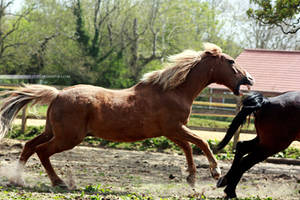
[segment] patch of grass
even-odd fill
[[[189,126],[196,126],[203,127],[220,128],[228,128],[230,122],[226,121],[220,121],[209,119],[206,117],[192,115],[188,123]]]
[[[31,106],[29,105],[27,109],[27,117],[32,118],[45,118],[47,113],[48,106],[46,105],[41,105]],[[22,116],[22,112],[19,112],[17,116],[18,117],[20,118]]]
[[[227,129],[232,121],[233,118],[231,117],[225,117],[207,116],[200,116],[192,115],[188,123],[188,126],[193,126],[210,128],[214,128]],[[247,121],[242,127],[242,131],[255,131],[253,121],[252,119],[249,124],[249,126]]]
[[[44,128],[44,126],[27,126],[25,131],[23,134],[21,131],[21,126],[19,125],[17,126],[13,126],[11,130],[9,132],[6,137],[8,137],[14,139],[29,140],[35,137],[43,132]]]
[[[11,187],[0,187],[0,199],[26,200],[33,200],[48,199],[61,200],[59,199],[67,200],[71,200],[75,199],[82,200],[99,200],[110,199],[133,200],[151,200],[155,199],[168,200],[174,200],[179,198],[174,197],[160,198],[152,195],[152,194],[129,192],[124,192],[112,190],[110,186],[105,186],[100,184],[98,185],[87,185],[86,187],[79,189],[70,191],[68,190],[62,190],[57,188],[53,188],[48,186],[42,186],[31,188],[22,188],[10,186]],[[224,198],[210,198],[200,193],[196,193],[181,197],[180,199],[195,200],[221,200]],[[271,197],[264,198],[254,197],[239,198],[236,200],[272,200]]]
[[[285,158],[300,159],[300,150],[298,148],[290,147],[274,155],[274,157],[281,158]]]
[[[91,194],[90,199],[98,200],[106,199],[106,198],[103,197],[108,197],[107,199],[111,199],[109,197],[113,197],[117,195],[118,199],[143,200],[147,199],[148,200],[152,200],[153,198],[152,196],[144,195],[146,194],[128,193],[122,193],[113,191],[109,188],[104,187],[101,185],[88,185],[82,190],[81,195],[81,196],[85,196],[87,194]]]

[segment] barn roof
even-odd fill
[[[239,65],[248,71],[255,80],[255,84],[250,89],[254,91],[273,92],[282,92],[289,91],[300,90],[300,51],[287,51],[273,50],[251,49],[246,49],[237,57],[236,61]],[[214,84],[209,87],[223,89],[224,87],[220,85]]]

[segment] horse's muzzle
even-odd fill
[[[247,77],[243,77],[239,82],[236,87],[234,91],[234,95],[240,95],[241,91],[240,93],[240,86],[243,85],[248,86],[252,86],[254,83],[254,81],[252,77],[250,76],[245,76]]]

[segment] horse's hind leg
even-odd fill
[[[16,168],[16,172],[14,176],[10,178],[10,180],[11,184],[23,186],[24,185],[24,181],[22,177],[23,168],[30,157],[31,156],[34,154],[37,146],[51,139],[53,135],[51,134],[53,133],[45,132],[44,132],[33,139],[27,142],[26,143],[23,149],[17,165]]]
[[[53,138],[49,141],[38,146],[36,150],[36,152],[49,177],[51,181],[53,186],[59,186],[59,187],[67,189],[67,185],[65,184],[61,178],[59,178],[53,168],[49,158],[54,154],[57,153],[67,150],[71,149],[77,145],[84,139],[85,135],[86,134],[76,135],[76,132],[78,133],[80,129],[77,129],[77,131],[67,131],[68,130],[56,132]]]
[[[187,182],[193,187],[195,186],[196,176],[196,168],[193,159],[192,153],[192,149],[189,143],[185,141],[179,140],[175,138],[170,138],[169,136],[168,140],[169,139],[179,146],[180,147],[181,147],[185,154],[188,165],[188,169],[189,175],[187,178]]]

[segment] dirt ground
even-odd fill
[[[67,175],[71,169],[73,179],[77,188],[101,184],[103,187],[108,188],[118,194],[129,192],[132,193],[141,193],[153,196],[157,198],[169,198],[174,197],[180,199],[185,198],[196,193],[204,195],[209,198],[224,197],[223,189],[215,188],[216,181],[211,178],[208,167],[208,162],[204,156],[194,156],[197,167],[197,183],[195,191],[187,185],[185,178],[187,175],[185,157],[182,155],[131,151],[111,149],[95,148],[83,146],[79,146],[69,151],[57,154],[51,157],[52,162],[59,175],[65,180],[71,177]],[[245,173],[237,189],[237,196],[244,197],[259,196],[260,198],[269,197],[273,199],[300,199],[300,166],[278,165],[266,163],[260,163],[251,169],[249,172]],[[27,164],[24,175],[25,180],[29,187],[44,184],[50,186],[50,182],[36,155],[34,155]],[[0,147],[0,167],[6,166],[16,161],[22,149],[20,141],[6,139],[1,142]],[[229,169],[231,162],[218,161],[224,173]],[[9,188],[7,178],[0,177],[0,186]]]

